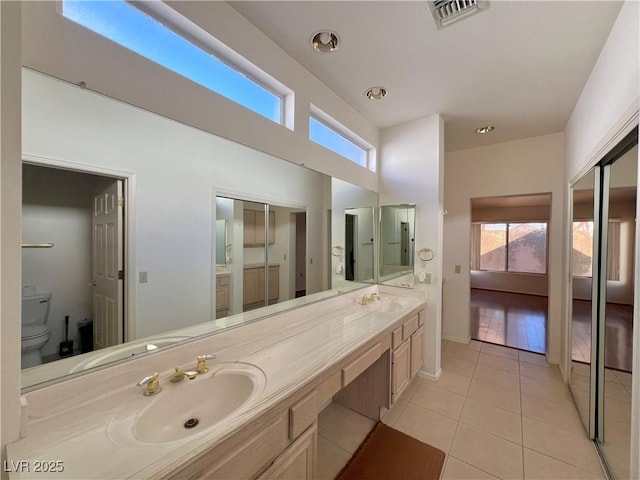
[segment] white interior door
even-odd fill
[[[93,296],[92,301],[94,328],[94,349],[99,349],[122,343],[123,339],[123,284],[124,280],[123,271],[123,208],[122,181],[116,179],[112,184],[94,198],[92,227],[93,231],[92,239],[93,243]]]

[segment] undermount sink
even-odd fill
[[[266,379],[263,371],[252,365],[241,363],[215,365],[210,372],[198,376],[192,380],[185,379],[179,383],[174,384],[161,377],[162,391],[156,395],[139,399],[135,402],[135,406],[123,406],[122,416],[111,422],[109,433],[112,439],[138,443],[157,444],[183,440],[196,435],[204,434],[213,427],[230,418],[244,406],[248,406],[264,390]]]
[[[372,310],[379,312],[397,312],[402,310],[406,307],[404,303],[396,300],[391,300],[382,298],[374,301],[368,304],[367,307]]]

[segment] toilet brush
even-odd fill
[[[69,324],[69,318],[68,314],[65,318],[65,341],[60,342],[59,349],[59,356],[64,357],[69,356],[73,354],[73,340],[69,340],[68,336]]]

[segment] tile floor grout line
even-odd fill
[[[452,458],[464,464],[489,475],[497,479],[501,478],[500,477],[488,471],[483,469],[476,465],[473,465],[459,458],[454,456],[450,456]],[[448,457],[447,455],[447,460],[449,457],[449,455]],[[444,468],[443,471],[444,473]]]

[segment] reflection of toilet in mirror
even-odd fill
[[[51,333],[49,329],[46,325],[51,297],[51,294],[43,293],[36,294],[35,288],[31,287],[30,291],[25,291],[22,300],[21,358],[22,368],[27,368],[42,364],[42,359],[41,350],[51,337]]]

